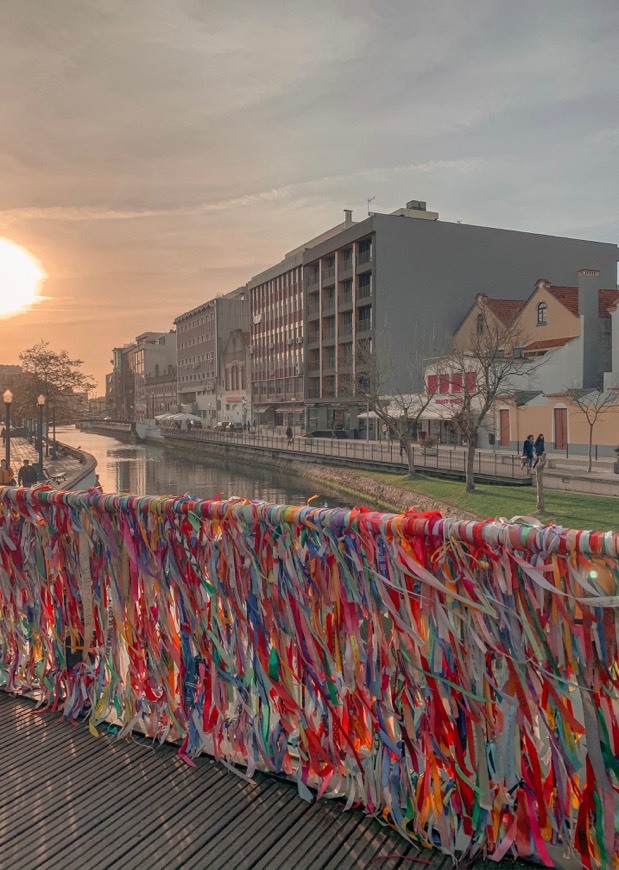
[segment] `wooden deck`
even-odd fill
[[[397,833],[357,811],[344,812],[338,803],[324,801],[311,805],[299,799],[295,786],[258,773],[250,784],[208,757],[198,758],[196,770],[186,766],[171,746],[156,746],[141,737],[122,742],[107,734],[95,740],[84,724],[73,728],[52,712],[35,713],[32,702],[0,692],[0,761],[3,781],[0,797],[0,866],[15,868],[188,868],[269,868],[344,870],[351,868],[390,870],[400,867],[452,868],[452,860],[432,850],[420,850],[404,841]],[[470,866],[498,868],[496,864],[477,862]],[[510,860],[503,867],[515,866]]]

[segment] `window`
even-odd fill
[[[432,395],[432,394],[436,393],[438,384],[438,376],[435,374],[428,376],[428,393]]]
[[[479,313],[477,316],[476,326],[476,330],[478,335],[483,334],[485,325],[485,318],[483,313]]]
[[[449,374],[440,374],[439,379],[439,393],[449,393],[449,388],[450,378]]]
[[[476,392],[476,372],[465,372],[465,389],[468,394]]]
[[[452,376],[452,393],[462,393],[462,372],[458,373],[454,373]]]
[[[547,322],[547,303],[544,301],[539,301],[537,308],[537,325],[545,325]]]

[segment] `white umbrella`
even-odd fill
[[[172,415],[169,419],[180,422],[186,421],[187,422],[202,422],[201,418],[191,414],[187,413],[177,413],[179,414]]]

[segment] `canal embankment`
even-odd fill
[[[93,455],[73,446],[57,442],[59,449],[50,451],[48,456],[44,449],[43,464],[44,473],[42,482],[58,489],[69,490],[85,490],[97,484],[96,476],[97,460]],[[39,460],[38,450],[28,439],[21,437],[12,437],[11,442],[11,465],[17,478],[19,468],[26,459],[34,466],[38,468]]]
[[[438,511],[457,519],[477,519],[476,514],[456,508],[429,495],[412,492],[397,485],[399,475],[393,474],[394,482],[390,483],[367,476],[351,468],[326,465],[318,461],[300,463],[295,456],[280,450],[264,451],[248,449],[243,445],[232,443],[222,445],[218,442],[204,441],[197,442],[186,439],[167,437],[165,441],[166,448],[202,463],[210,457],[219,461],[223,458],[234,458],[235,462],[245,463],[249,467],[257,465],[277,471],[291,473],[302,479],[315,482],[321,496],[328,492],[344,494],[356,502],[396,513],[403,513],[412,508],[421,511]]]
[[[327,465],[320,454],[299,456],[294,450],[287,450],[284,441],[267,448],[230,439],[191,438],[182,432],[175,436],[166,435],[166,447],[200,462],[205,462],[210,457],[248,464],[248,468],[255,466],[270,468],[316,482],[319,494],[334,493],[345,494],[351,501],[399,513],[412,509],[423,511],[439,510],[446,516],[465,520],[495,517],[537,516],[542,523],[558,524],[569,528],[608,529],[619,530],[619,499],[555,490],[546,491],[546,511],[542,514],[536,514],[536,495],[533,487],[491,485],[478,481],[475,493],[466,493],[463,482],[427,476],[422,473],[411,479],[403,468],[352,467],[338,464],[335,458]]]

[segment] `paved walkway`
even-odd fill
[[[43,461],[44,471],[47,475],[47,481],[53,486],[62,487],[64,483],[73,479],[78,475],[82,465],[74,455],[68,454],[61,456],[54,460],[50,457],[45,457],[44,450]],[[38,465],[39,458],[37,449],[24,437],[11,437],[11,465],[14,471],[16,479],[20,467],[24,459],[28,459],[32,464]],[[4,457],[4,447],[0,444],[0,457]]]

